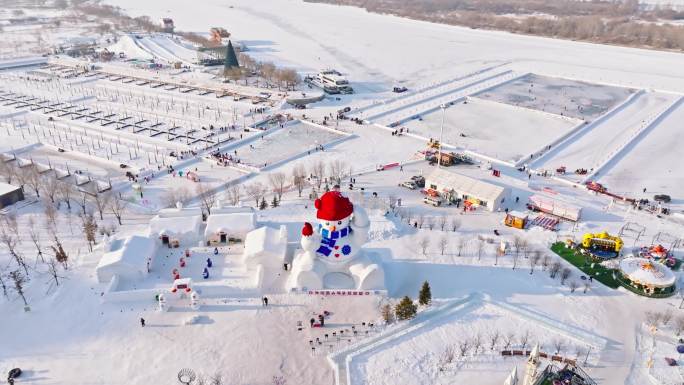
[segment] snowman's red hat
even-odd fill
[[[315,200],[315,206],[317,210],[317,218],[319,219],[331,221],[336,221],[344,219],[350,216],[353,212],[353,205],[347,197],[345,197],[338,191],[333,190],[325,193],[320,198]]]

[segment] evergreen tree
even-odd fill
[[[224,70],[227,70],[231,68],[235,68],[239,67],[239,63],[236,55],[231,41],[229,40],[228,44],[226,48],[226,53],[224,63]]]
[[[422,286],[419,293],[419,297],[418,301],[420,305],[429,305],[431,302],[431,289],[429,283],[425,281]]]
[[[405,296],[395,307],[396,318],[399,320],[407,320],[412,318],[416,316],[417,311],[417,307],[409,297]]]
[[[265,202],[265,198],[261,198],[263,199],[261,201],[259,207],[260,210],[264,210],[264,209],[268,208],[268,205],[266,201]]]
[[[274,195],[272,200],[271,205],[273,208],[278,207],[279,203],[278,199],[276,195]]]

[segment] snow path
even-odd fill
[[[557,152],[545,159],[544,163],[534,163],[546,169],[554,169],[561,166],[566,166],[569,172],[574,176],[574,170],[580,168],[590,169],[598,167],[607,154],[615,154],[624,143],[648,121],[654,117],[663,113],[663,104],[669,109],[676,96],[669,94],[646,92],[638,94],[629,104],[624,104],[609,118],[582,131],[560,144]]]
[[[437,326],[446,318],[455,316],[459,318],[485,304],[490,304],[519,316],[531,323],[545,328],[568,338],[590,346],[595,350],[601,350],[607,345],[612,346],[607,355],[603,353],[600,364],[607,363],[611,366],[625,358],[612,348],[614,342],[591,332],[554,320],[549,317],[518,305],[492,299],[480,293],[472,293],[464,298],[452,301],[441,306],[422,312],[412,320],[390,327],[377,336],[360,342],[347,348],[329,355],[328,360],[333,367],[337,385],[355,385],[365,384],[364,380],[368,377],[362,367],[371,355],[375,354],[385,349],[390,345],[397,345],[419,333],[424,333],[432,328]]]
[[[637,193],[645,186],[650,193],[667,193],[673,191],[684,191],[684,176],[679,166],[681,159],[681,144],[684,140],[684,132],[681,125],[684,120],[684,105],[680,104],[672,113],[668,115],[644,137],[628,152],[623,155],[619,161],[606,166],[602,172],[599,181],[616,190]],[[647,163],[643,159],[648,159]]]
[[[420,99],[401,107],[394,108],[396,109],[388,113],[383,113],[379,118],[374,119],[374,123],[388,126],[396,122],[401,123],[421,114],[427,113],[437,109],[442,105],[447,105],[451,103],[455,103],[470,95],[504,84],[526,75],[512,72],[513,71],[505,71],[495,74],[473,79],[454,89],[432,95],[424,99]]]

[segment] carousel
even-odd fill
[[[620,261],[619,265],[620,271],[628,284],[641,291],[648,296],[656,294],[664,294],[673,292],[676,278],[673,272],[666,266],[651,259],[634,257],[636,258],[626,258]]]

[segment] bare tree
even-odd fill
[[[33,217],[29,217],[28,224],[28,233],[30,238],[36,249],[37,254],[36,257],[36,262],[39,257],[42,262],[45,262],[42,251],[41,238],[41,233],[38,231],[36,231],[35,223]]]
[[[674,327],[677,336],[680,336],[681,334],[684,330],[684,316],[679,316],[675,318],[674,323]]]
[[[72,196],[74,196],[76,192],[74,186],[68,182],[60,181],[58,183],[58,195],[61,200],[66,204],[68,209],[71,210],[71,202]]]
[[[113,197],[112,196],[111,190],[99,194],[95,188],[91,195],[91,200],[98,212],[100,217],[100,221],[104,219],[103,215],[105,211],[109,205],[109,203]]]
[[[292,172],[292,176],[293,184],[296,188],[298,192],[298,196],[301,197],[302,193],[306,184],[306,170],[302,164],[298,164],[293,168]]]
[[[59,286],[59,281],[62,277],[58,275],[57,265],[58,263],[56,259],[52,258],[47,261],[48,270],[48,274],[50,275],[52,281],[54,282],[55,286]]]
[[[673,310],[668,308],[663,312],[661,317],[662,323],[665,327],[666,326],[669,324],[673,317]]]
[[[54,256],[57,262],[61,263],[65,271],[68,267],[68,255],[64,249],[62,244],[58,237],[55,229],[51,229],[51,235],[55,243],[49,247],[54,251]]]
[[[0,173],[5,179],[8,184],[12,184],[12,181],[16,179],[17,168],[13,162],[7,162],[3,160],[5,159],[0,158]]]
[[[521,245],[520,245],[522,253],[523,253],[523,257],[526,259],[528,258],[529,248],[529,244],[527,240],[523,238],[521,241]]]
[[[59,213],[54,205],[50,203],[47,199],[42,199],[43,212],[46,218],[47,223],[49,227],[56,227]]]
[[[571,275],[571,270],[568,268],[566,267],[561,270],[561,283],[563,286],[565,282]]]
[[[536,266],[539,262],[541,258],[541,251],[537,250],[535,250],[532,255],[533,256],[529,259],[530,271],[530,275],[532,275]]]
[[[219,373],[215,373],[210,379],[210,385],[222,385],[224,384],[223,380],[223,376]]]
[[[571,291],[571,293],[574,293],[577,288],[579,287],[579,283],[575,280],[571,280],[569,283],[569,287]]]
[[[456,244],[457,250],[457,256],[461,256],[464,250],[466,245],[466,241],[463,238],[459,237],[457,241],[457,246]]]
[[[499,340],[501,336],[499,331],[497,330],[499,329],[495,329],[489,334],[490,350],[494,350],[495,347]]]
[[[2,226],[0,226],[0,242],[14,259],[18,266],[24,269],[26,276],[29,276],[28,267],[23,256],[19,251],[17,247],[20,241],[18,232],[12,230],[12,226],[10,221],[5,217],[3,220]]]
[[[421,213],[417,215],[417,222],[418,228],[422,228],[425,221],[425,215]]]
[[[42,177],[42,181],[41,186],[44,196],[48,197],[51,203],[55,203],[58,196],[59,187],[59,182],[56,177],[56,176],[51,174],[46,176]]]
[[[458,218],[454,217],[452,217],[450,223],[452,231],[455,232],[460,228],[461,224],[460,220]]]
[[[518,260],[519,258],[519,254],[517,253],[513,253],[511,256],[513,264],[512,267],[513,271],[514,270],[516,269]]]
[[[515,339],[515,335],[516,336],[514,331],[509,331],[508,333],[503,336],[504,348],[504,350],[508,350],[511,345]]]
[[[36,197],[40,197],[40,192],[42,188],[43,183],[43,179],[40,174],[36,166],[35,165],[31,165],[21,169],[21,172],[24,173],[25,180],[25,184],[29,186],[33,191],[36,195]]]
[[[520,341],[521,349],[524,350],[528,344],[530,336],[530,332],[531,331],[527,330],[520,336]]]
[[[562,264],[558,261],[554,261],[551,265],[549,269],[550,277],[555,279],[556,276],[561,269]]]
[[[432,217],[430,216],[426,216],[424,220],[425,222],[425,224],[431,231],[434,227],[434,222]]]
[[[114,197],[110,201],[109,208],[111,212],[117,219],[119,225],[122,225],[122,217],[126,211],[128,205],[128,201]]]
[[[419,242],[419,245],[422,251],[422,254],[425,255],[430,242],[429,238],[426,236],[422,238],[421,238]]]
[[[285,174],[281,172],[277,172],[269,174],[269,182],[273,190],[277,195],[279,202],[282,198],[283,192],[284,192],[287,178]]]
[[[381,308],[381,316],[385,322],[388,325],[394,322],[395,318],[394,317],[394,313],[393,308],[391,304],[387,303],[388,304],[384,304]]]
[[[93,245],[95,244],[98,225],[92,213],[87,213],[85,214],[80,214],[79,216],[82,222],[82,228],[90,251],[93,252]]]
[[[318,161],[314,161],[311,165],[310,172],[316,181],[316,186],[319,190],[323,181],[323,180],[325,169],[325,164],[320,160],[316,160]]]
[[[258,207],[260,202],[264,196],[267,190],[266,186],[259,182],[254,182],[244,186],[245,193],[250,197],[255,200],[255,207]]]
[[[470,348],[470,341],[467,339],[463,339],[463,340],[459,342],[458,346],[459,352],[461,357],[464,357],[467,353]]]
[[[3,294],[3,296],[7,299],[9,299],[8,290],[8,288],[6,282],[5,282],[3,277],[4,271],[2,270],[0,270],[0,288],[2,288]]]
[[[228,187],[228,201],[229,201],[231,205],[236,206],[240,203],[240,185],[238,184],[233,184]]]
[[[446,215],[440,215],[438,219],[438,223],[441,231],[444,231],[447,223],[447,219]]]
[[[440,238],[439,242],[439,246],[441,255],[444,255],[448,242],[447,238],[443,236],[443,237]]]
[[[473,345],[474,355],[478,354],[479,351],[482,346],[482,336],[478,331],[473,338],[473,342],[472,340]]]
[[[15,270],[9,273],[10,278],[14,284],[14,289],[18,295],[22,298],[25,306],[28,306],[24,291],[24,286],[28,279],[22,274],[20,270]]]
[[[330,178],[335,180],[335,183],[340,184],[343,176],[347,167],[346,163],[343,160],[335,159],[330,162],[328,166]]]
[[[445,371],[448,365],[454,362],[455,356],[455,350],[454,346],[449,344],[444,349],[440,355],[438,359],[438,371]]]
[[[550,262],[550,257],[548,254],[544,254],[542,258],[542,262],[541,263],[543,272],[544,270],[545,272]]]
[[[565,346],[565,342],[561,339],[559,338],[554,340],[553,345],[555,349],[555,354],[561,354],[562,351]]]
[[[478,262],[481,258],[484,248],[484,243],[483,239],[479,238],[478,239],[476,245],[476,249]]]
[[[209,216],[211,213],[211,208],[215,205],[217,198],[215,194],[211,190],[210,186],[205,183],[200,182],[196,186],[196,193],[200,200],[201,206],[204,212],[206,212]]]
[[[515,260],[518,257],[523,246],[523,240],[522,238],[518,236],[514,236],[513,241],[513,245]],[[515,268],[515,263],[514,265],[514,270]]]
[[[184,187],[179,187],[181,188],[170,189],[165,192],[161,199],[162,202],[165,207],[175,207],[178,203],[182,203],[186,201],[190,198],[190,192]]]
[[[85,215],[89,200],[89,193],[83,190],[80,190],[78,195],[78,199],[76,201],[81,210],[81,211]]]

